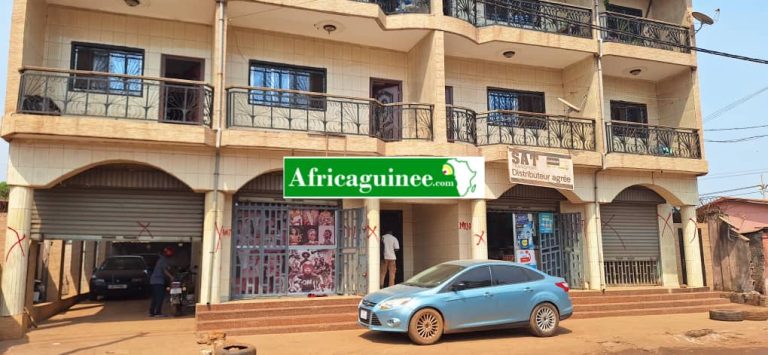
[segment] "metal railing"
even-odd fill
[[[398,103],[384,104],[372,99],[341,96],[310,92],[259,87],[230,87],[227,91],[228,103],[228,127],[239,127],[303,131],[330,134],[351,135],[366,135],[388,141],[396,141],[409,139],[432,140],[432,121],[433,109],[432,105],[416,103]]]
[[[595,150],[595,122],[589,119],[577,118],[571,118],[535,113],[499,110],[476,114],[477,145],[505,144],[583,150]]]
[[[641,286],[660,285],[660,281],[659,264],[658,260],[650,259],[645,260],[604,260],[604,266],[606,286]]]
[[[377,4],[385,14],[389,15],[393,14],[414,13],[423,13],[427,14],[430,13],[430,0],[354,0],[360,2]]]
[[[700,137],[697,129],[677,128],[672,127],[656,126],[627,122],[614,122],[606,122],[607,147],[609,152],[649,155],[665,157],[692,158],[701,159]]]
[[[587,38],[592,38],[592,13],[591,9],[572,6],[564,4],[542,1],[520,0],[443,0],[444,15],[464,20],[478,27],[496,25],[520,28]]]
[[[86,116],[122,119],[159,121],[160,122],[211,126],[213,89],[204,83],[184,80],[125,75],[99,72],[45,68],[23,68],[21,72],[20,90],[17,111],[21,113],[68,116]]]
[[[690,53],[690,39],[689,28],[673,24],[642,18],[609,12],[604,12],[600,14],[600,24],[602,28],[608,28],[602,31],[603,40],[680,52],[686,53]]]
[[[466,108],[450,105],[446,105],[447,129],[447,141],[452,142],[457,141],[474,144],[477,144],[476,125],[476,114],[473,110]]]

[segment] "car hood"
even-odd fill
[[[392,298],[408,297],[425,291],[430,290],[431,289],[412,286],[409,286],[400,284],[377,291],[369,294],[364,297],[365,300],[375,303],[379,303],[387,299]]]
[[[114,278],[132,278],[145,277],[147,276],[144,270],[103,270],[95,273],[95,277],[107,280],[110,280]]]

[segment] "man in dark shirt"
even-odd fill
[[[165,247],[156,263],[150,278],[151,296],[151,303],[149,313],[150,317],[164,317],[162,314],[162,306],[165,296],[166,277],[172,280],[172,276],[169,270],[169,258],[173,256],[173,248],[169,247]]]

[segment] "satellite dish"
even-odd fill
[[[700,23],[699,28],[695,30],[696,34],[704,25],[713,25],[716,21],[709,16],[703,13],[694,11],[691,15]],[[717,16],[719,16],[719,14],[720,10],[718,8],[716,11]]]
[[[581,109],[575,105],[562,98],[558,97],[557,100],[559,101],[569,108],[570,111],[581,112]]]

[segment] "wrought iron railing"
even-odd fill
[[[609,12],[600,13],[600,19],[603,40],[661,49],[686,53],[690,53],[690,40],[689,29],[685,27],[653,20]]]
[[[595,121],[588,119],[572,118],[534,113],[499,110],[476,114],[477,145],[505,144],[557,148],[583,150],[595,150]]]
[[[433,109],[432,105],[415,103],[399,103],[383,104],[373,99],[331,95],[311,92],[257,87],[230,87],[228,91],[228,126],[269,129],[274,129],[346,135],[367,135],[387,141],[396,141],[409,139],[432,140],[432,121]]]
[[[466,108],[450,105],[446,105],[447,129],[447,140],[450,142],[458,141],[473,144],[477,144],[476,127],[476,114],[473,110]]]
[[[655,259],[651,258],[642,260],[636,259],[628,259],[604,260],[604,268],[606,285],[611,286],[645,286],[660,285],[659,261]]]
[[[360,2],[379,4],[379,6],[385,14],[419,13],[430,13],[430,0],[354,0]]]
[[[564,4],[543,1],[521,0],[443,0],[444,14],[464,20],[478,27],[498,25],[528,29],[586,38],[592,38],[592,13],[590,9],[571,6]]]
[[[17,111],[23,113],[65,116],[88,116],[121,119],[146,120],[174,123],[211,126],[212,88],[204,83],[172,79],[144,77],[96,72],[42,68],[26,68],[21,71],[20,91]]]
[[[701,159],[700,139],[698,130],[694,129],[653,126],[635,123],[614,121],[606,123],[607,144],[608,152],[626,153],[669,157]]]

